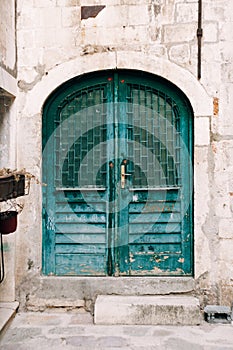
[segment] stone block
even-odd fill
[[[149,18],[148,7],[145,5],[134,5],[136,6],[131,5],[133,6],[128,6],[128,25],[136,26],[139,25],[148,25],[149,23]]]
[[[175,43],[173,42],[181,43],[188,42],[194,40],[196,37],[196,23],[187,23],[189,24],[169,25],[164,25],[163,28],[163,41],[166,43]]]
[[[233,83],[233,76],[232,63],[228,63],[230,62],[226,63],[223,63],[221,66],[222,76],[222,80],[227,83]],[[232,52],[232,56],[233,58],[233,54]]]
[[[218,29],[218,23],[216,22],[211,22],[209,23],[205,23],[204,29],[203,32],[203,38],[204,42],[217,42],[218,40],[218,34],[219,36]]]
[[[46,28],[56,28],[61,27],[61,9],[58,7],[54,8],[44,8],[39,10],[41,21],[40,19],[41,27],[46,30]]]
[[[39,48],[24,48],[19,50],[18,51],[18,62],[19,72],[24,66],[27,71],[28,66],[29,67],[36,67],[41,58],[42,52]],[[20,75],[19,76],[20,78]]]
[[[233,257],[232,253],[233,249],[233,239],[222,239],[219,244],[220,244],[220,259],[229,263],[229,264],[231,263],[233,264]],[[231,270],[233,271],[233,265],[232,266]],[[230,221],[229,225],[231,223]],[[233,279],[233,276],[231,276],[232,277]]]
[[[111,325],[115,324],[134,325],[191,325],[200,324],[201,320],[199,302],[197,298],[186,296],[120,296],[98,295],[95,305],[94,320],[95,324],[107,324]]]
[[[215,2],[210,2],[208,3],[204,3],[203,6],[203,18],[205,21],[216,20],[224,22],[226,18],[226,14],[224,10],[225,6],[222,6]]]
[[[18,46],[22,48],[29,47],[31,46],[32,48],[34,45],[34,32],[31,30],[22,30],[18,32],[17,38]]]
[[[221,260],[221,259],[218,260],[219,272],[219,276],[221,276],[221,281],[232,281],[233,279],[233,259],[229,260],[229,255],[225,257],[225,260]],[[231,240],[231,250],[232,252],[233,245],[232,244],[233,240]],[[228,244],[228,243],[229,242],[225,243]]]
[[[80,5],[80,0],[57,0],[56,4],[58,5],[56,6],[63,7],[75,7]]]
[[[210,141],[210,119],[207,117],[202,117],[198,118],[195,118],[195,122],[194,129],[195,140],[194,141],[196,146],[205,146],[209,145]]]
[[[169,49],[169,54],[170,60],[179,64],[184,64],[189,62],[190,58],[190,48],[188,44],[184,44],[182,45],[178,45],[172,46],[170,50]]]
[[[228,218],[224,219],[220,219],[219,224],[219,236],[220,238],[233,239],[233,219],[231,218]]]
[[[62,26],[65,27],[73,27],[79,25],[81,22],[80,12],[80,8],[69,7],[67,8],[62,8]]]
[[[200,216],[202,217],[195,216],[195,230],[194,234],[195,240],[194,254],[196,263],[195,264],[195,277],[196,279],[207,271],[210,271],[212,264],[212,254],[210,250],[210,242],[203,229],[203,225],[205,225],[206,217],[207,216]],[[202,205],[199,206],[202,207]],[[205,286],[202,287],[205,288]]]
[[[202,205],[197,207],[196,210],[197,215],[200,216],[204,214],[205,216],[208,211],[209,186],[208,166],[208,148],[207,146],[205,147],[195,147],[194,158],[194,185],[195,191],[194,193],[196,201],[197,201],[203,204]]]
[[[228,46],[230,41],[231,42],[233,41],[233,37],[232,22],[226,22],[222,23],[221,23],[220,27],[219,30],[220,28],[219,34],[220,32],[219,39],[222,41],[228,42]]]
[[[49,29],[51,30],[43,29],[39,30],[35,32],[35,42],[37,47],[40,48],[49,48],[56,47],[57,49],[62,47],[63,48],[67,48],[75,45],[75,39],[74,41],[75,36],[73,32],[68,28],[61,28],[58,30],[54,28]],[[38,57],[38,54],[34,56]]]
[[[229,218],[232,217],[232,207],[230,201],[230,197],[229,199],[227,195],[223,197],[218,197],[218,199],[215,195],[215,210],[219,217]]]
[[[221,68],[218,61],[219,53],[214,46],[215,45],[217,46],[217,44],[209,44],[210,45],[205,45],[202,50],[203,58],[205,57],[206,58],[202,60],[202,82],[204,86],[208,87],[208,92],[210,96],[216,96],[216,93],[221,85]],[[215,58],[212,57],[215,55]]]
[[[197,3],[193,2],[195,3],[186,3],[188,4],[182,3],[178,3],[176,6],[176,12],[175,19],[176,17],[176,22],[181,23],[188,23],[196,21],[198,17],[198,7]]]
[[[20,13],[17,18],[17,24],[18,30],[28,30],[34,28],[39,28],[41,25],[41,20],[40,11],[37,9],[30,9],[30,7],[27,11]]]
[[[57,0],[33,0],[33,6],[36,7],[44,7],[42,8],[56,7],[56,4]]]
[[[232,278],[230,282],[230,280],[226,281],[227,280],[223,281],[222,279],[221,284],[221,298],[220,300],[221,304],[226,305],[233,307],[232,302],[233,302],[233,280]],[[233,308],[232,309],[232,321],[233,319]]]

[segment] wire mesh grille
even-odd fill
[[[134,84],[129,84],[127,88],[127,101],[128,145],[129,165],[128,170],[133,173],[132,180],[133,187],[153,187],[176,186],[180,185],[180,120],[176,105],[171,98],[152,88],[146,86]]]
[[[79,90],[78,94],[69,99],[67,98],[64,105],[60,106],[60,110],[55,121],[55,154],[55,187],[106,187],[106,148],[105,144],[106,140],[106,110],[105,106],[106,98],[106,89],[104,84],[100,84],[80,91]]]

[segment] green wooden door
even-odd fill
[[[43,270],[45,274],[66,275],[88,275],[92,276],[105,275],[192,275],[192,269],[192,140],[192,114],[190,106],[181,92],[163,79],[139,72],[119,70],[103,72],[74,79],[65,84],[50,97],[45,106],[43,116],[43,181],[47,184],[43,188]]]

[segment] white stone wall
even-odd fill
[[[18,16],[17,35],[18,55],[18,84],[19,88],[17,100],[18,116],[18,168],[24,167],[40,178],[41,162],[41,109],[46,98],[61,83],[77,75],[87,72],[111,68],[133,68],[148,71],[162,76],[173,82],[185,92],[191,103],[194,111],[195,139],[194,170],[195,174],[194,193],[195,223],[194,231],[195,247],[195,275],[197,291],[207,303],[218,302],[230,304],[233,299],[233,236],[232,221],[233,199],[232,162],[233,129],[232,116],[233,76],[232,72],[233,40],[233,4],[228,0],[203,0],[202,78],[197,81],[197,22],[198,0],[104,0],[100,4],[106,6],[95,18],[81,19],[81,6],[100,5],[99,0],[18,0],[17,12]],[[25,207],[20,217],[20,227],[17,235],[16,254],[16,274],[18,291],[36,288],[33,282],[39,276],[41,265],[41,186],[34,184],[31,190],[30,196],[25,199]]]
[[[16,71],[16,43],[15,20],[15,0],[1,0],[0,5],[1,20],[0,31],[0,66],[4,67],[14,75],[15,75]]]
[[[16,155],[17,151],[16,142],[16,115],[17,117],[16,108],[15,97],[17,93],[16,71],[16,39],[15,16],[15,0],[1,0],[0,3],[0,81],[0,168],[7,168],[16,169]],[[5,267],[5,278],[3,282],[0,286],[0,301],[10,301],[15,300],[15,234],[11,234],[3,237],[3,243]]]

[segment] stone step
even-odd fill
[[[177,295],[161,296],[133,296],[111,295],[99,295],[96,300],[94,314],[94,322],[97,324],[114,325],[118,324],[131,325],[195,325],[200,324],[202,319],[201,317],[199,301],[197,298],[190,296]]]

